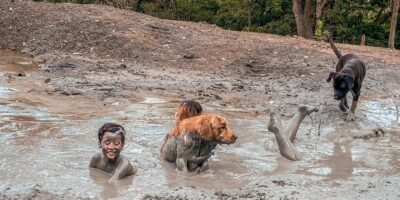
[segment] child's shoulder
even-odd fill
[[[98,168],[98,165],[101,163],[102,153],[96,153],[96,154],[92,156],[89,166],[90,167],[94,168]]]
[[[120,153],[119,159],[124,160],[129,160],[127,157],[121,154]]]
[[[119,160],[120,162],[129,163],[130,163],[130,161],[126,156],[120,155]]]
[[[103,154],[101,153],[97,153],[92,156],[92,160],[95,159],[100,159],[101,158]]]

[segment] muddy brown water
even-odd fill
[[[234,131],[240,137],[234,145],[219,146],[210,160],[210,169],[200,175],[188,176],[176,171],[172,164],[161,161],[159,157],[159,147],[163,137],[174,125],[174,112],[179,102],[173,102],[162,99],[149,97],[140,102],[132,103],[117,102],[114,112],[105,114],[65,115],[57,113],[39,103],[26,99],[15,99],[14,95],[23,92],[18,88],[0,85],[0,189],[11,187],[11,192],[18,193],[28,187],[38,184],[50,191],[61,194],[71,193],[78,197],[133,197],[155,191],[165,191],[182,186],[192,186],[199,189],[209,191],[224,189],[227,184],[233,189],[242,187],[259,178],[276,175],[295,174],[323,177],[327,180],[344,179],[358,176],[387,175],[397,175],[400,170],[400,159],[398,155],[400,148],[400,135],[396,133],[399,123],[397,106],[399,102],[393,97],[362,97],[358,110],[366,119],[348,126],[338,128],[333,125],[320,126],[318,114],[304,120],[296,139],[296,148],[303,156],[303,160],[296,162],[288,161],[280,156],[273,134],[267,131],[268,116],[258,115],[228,106],[222,109],[211,104],[204,104],[205,112],[216,112],[226,117]],[[109,175],[87,168],[92,155],[100,151],[97,144],[97,129],[105,122],[114,122],[122,124],[127,131],[127,143],[123,152],[138,169],[138,174],[114,184],[107,184]],[[0,73],[13,72],[31,72],[37,68],[31,57],[20,56],[10,51],[0,50]],[[382,137],[365,140],[352,138],[352,134],[367,132],[377,124],[389,133]]]
[[[26,56],[22,56],[15,52],[10,50],[0,49],[0,73],[11,72],[19,73],[24,72],[31,72],[37,69],[37,63],[35,63],[31,57]]]

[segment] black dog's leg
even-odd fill
[[[348,106],[347,98],[344,98],[344,105],[348,110],[349,108],[349,104]]]
[[[357,106],[358,101],[360,94],[360,89],[356,88],[358,89],[355,89],[351,91],[353,95],[353,99],[351,107],[348,113],[348,115],[346,121],[354,121],[355,119],[355,110]]]
[[[347,111],[349,108],[347,101],[347,98],[345,97],[342,99],[341,100],[339,104],[339,107],[342,112],[347,112]]]

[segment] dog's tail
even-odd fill
[[[328,39],[330,44],[330,45],[337,57],[339,60],[342,56],[342,55],[335,45],[331,36],[330,35]]]

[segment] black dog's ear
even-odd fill
[[[354,84],[354,78],[348,75],[344,75],[343,79],[344,79],[347,84],[350,90],[353,86]]]
[[[336,72],[330,72],[329,76],[328,77],[327,82],[330,82],[332,78],[334,78],[336,76]]]

